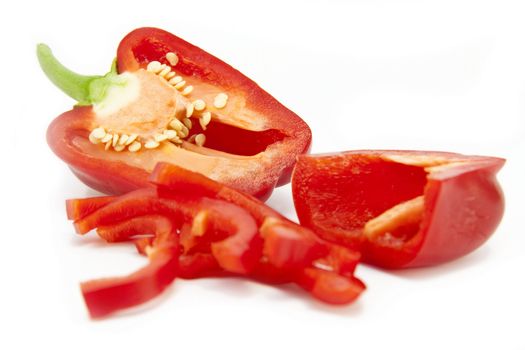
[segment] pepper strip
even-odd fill
[[[153,220],[149,218],[134,218],[126,222],[123,222],[112,227],[113,235],[119,236],[141,234],[146,227],[154,230],[158,243],[153,245],[152,249],[146,250],[149,261],[147,266],[125,277],[109,278],[88,281],[81,284],[81,290],[86,304],[92,318],[100,318],[119,310],[141,304],[153,298],[163,292],[166,287],[170,285],[177,275],[178,255],[178,239],[169,220],[164,218],[157,218]]]

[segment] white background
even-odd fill
[[[379,349],[525,349],[525,245],[523,202],[525,195],[525,12],[523,1],[397,0],[257,2],[199,1],[130,1],[114,4],[110,1],[54,2],[50,0],[30,3],[26,1],[2,2],[0,9],[1,168],[0,345],[2,349],[45,348],[194,349]],[[275,288],[235,279],[179,280],[161,297],[144,307],[101,321],[89,321],[77,284],[85,279],[129,273],[146,262],[128,245],[108,246],[98,242],[95,236],[77,237],[65,216],[64,199],[98,194],[82,185],[49,149],[45,141],[46,128],[53,118],[73,105],[71,100],[53,87],[39,70],[34,52],[36,42],[47,42],[66,65],[85,74],[106,73],[121,38],[132,29],[146,25],[164,28],[199,46],[236,67],[305,119],[314,132],[313,153],[367,148],[426,149],[499,156],[508,160],[499,177],[507,198],[505,217],[492,239],[475,253],[444,266],[390,273],[361,265],[356,272],[369,286],[357,303],[346,307],[326,307],[293,288]],[[295,218],[289,185],[276,191],[268,204]]]

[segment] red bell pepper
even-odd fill
[[[453,260],[469,253],[484,243],[495,230],[502,217],[504,209],[503,195],[495,176],[504,163],[503,159],[490,157],[468,156],[451,153],[411,151],[352,151],[337,154],[300,156],[293,173],[292,186],[295,206],[300,222],[313,230],[322,238],[360,251],[365,262],[387,268],[400,268],[433,265]]]
[[[101,238],[108,242],[133,241],[139,253],[150,256],[150,265],[129,277],[84,283],[82,289],[92,317],[100,317],[122,308],[132,306],[148,300],[163,290],[176,276],[189,279],[202,277],[242,275],[266,283],[295,283],[319,299],[329,303],[340,304],[352,302],[366,287],[352,275],[361,254],[325,241],[315,235],[313,231],[291,222],[255,198],[218,183],[202,175],[171,164],[160,163],[152,174],[152,183],[156,186],[137,190],[121,196],[102,197],[68,200],[66,207],[78,233],[84,234],[95,228]],[[166,276],[166,269],[170,269],[170,274]]]
[[[275,186],[289,182],[291,171],[297,155],[308,151],[311,140],[311,131],[299,117],[281,104],[252,81],[227,64],[199,48],[165,31],[154,28],[140,28],[129,33],[121,42],[117,51],[117,58],[110,72],[104,76],[84,76],[71,72],[56,60],[47,46],[39,44],[37,53],[42,68],[51,81],[79,103],[76,107],[55,119],[48,129],[47,140],[53,151],[68,164],[74,173],[89,186],[105,193],[119,194],[150,185],[147,180],[157,161],[169,162],[205,175],[217,181],[263,199],[267,198]]]

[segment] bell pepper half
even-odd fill
[[[361,252],[365,262],[387,268],[402,268],[440,264],[466,255],[484,243],[496,229],[502,217],[504,209],[503,194],[495,175],[505,162],[500,158],[462,155],[453,153],[413,151],[371,151],[365,150],[323,155],[304,155],[299,157],[291,179],[295,207],[301,224],[312,229],[323,239],[343,245]]]
[[[109,243],[127,241],[133,242],[139,253],[148,257],[150,262],[146,267],[128,276],[89,281],[80,285],[92,318],[103,317],[115,311],[142,303],[162,292],[176,277],[191,279],[204,277],[241,276],[269,284],[293,283],[302,288],[321,301],[334,304],[346,304],[354,301],[365,288],[364,284],[353,275],[361,254],[347,248],[330,243],[320,238],[311,230],[294,223],[279,214],[254,197],[214,181],[205,176],[169,163],[159,163],[151,175],[151,186],[122,195],[68,200],[66,204],[68,218],[74,221],[75,230],[82,235],[96,228],[99,237]]]
[[[165,31],[154,28],[139,28],[128,34],[118,46],[117,57],[109,73],[103,76],[85,76],[74,73],[59,63],[45,44],[37,45],[37,55],[42,69],[53,83],[78,102],[74,108],[56,118],[48,128],[47,139],[51,148],[87,186],[109,194],[120,194],[149,185],[148,176],[158,162],[168,162],[205,175],[217,181],[262,199],[268,198],[274,187],[288,182],[297,155],[308,151],[311,141],[311,131],[304,121],[272,97],[254,82],[232,67],[203,50]]]

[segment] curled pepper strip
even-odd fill
[[[206,247],[204,252],[211,252],[213,256],[224,270],[232,273],[245,274],[252,270],[259,260],[262,254],[262,244],[255,221],[246,210],[238,206],[223,201],[206,198],[202,198],[202,208],[194,218],[192,227],[189,230],[193,239],[197,236]],[[220,237],[217,241],[215,237]]]
[[[118,310],[144,303],[162,293],[166,287],[170,285],[176,277],[178,261],[178,239],[169,220],[165,218],[154,217],[137,217],[120,223],[112,227],[104,227],[104,236],[113,238],[118,237],[130,236],[143,233],[145,228],[156,235],[154,240],[158,242],[150,249],[145,249],[150,263],[143,268],[125,277],[108,278],[88,281],[81,284],[81,290],[91,317],[96,318],[104,317]]]

